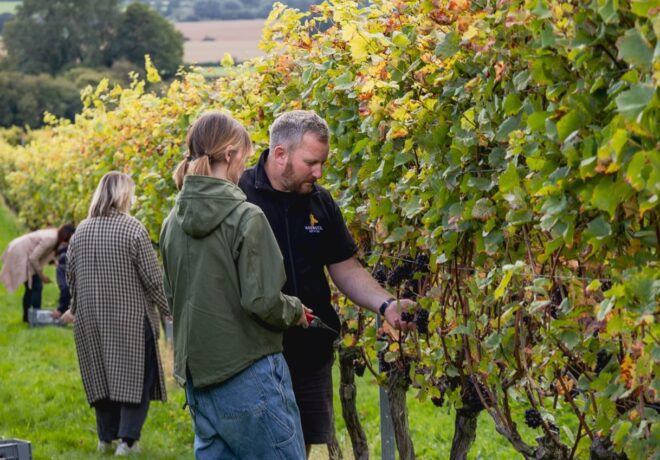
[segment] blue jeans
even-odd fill
[[[194,446],[196,460],[239,459],[278,459],[287,460],[306,459],[306,454],[299,414],[295,401],[289,370],[282,354],[278,353],[264,357],[228,380],[212,387],[197,389],[193,388],[190,377],[186,385],[186,396],[193,421],[195,435]]]

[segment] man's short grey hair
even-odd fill
[[[329,131],[327,123],[318,115],[314,111],[298,110],[294,110],[280,115],[273,123],[270,128],[269,145],[270,151],[274,150],[276,146],[281,145],[288,149],[294,148],[301,143],[304,135],[308,133],[313,133],[318,141],[327,144],[329,140]]]

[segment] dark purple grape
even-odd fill
[[[610,360],[612,355],[606,351],[604,350],[600,350],[597,354],[597,360],[595,370],[595,372],[598,376],[602,371],[605,367],[606,367]]]
[[[416,258],[414,264],[414,268],[415,272],[424,273],[429,273],[430,269],[429,268],[429,256],[423,253],[419,253]]]
[[[567,290],[563,285],[559,284],[555,284],[552,288],[550,294],[550,300],[552,304],[559,306],[562,302],[565,297],[567,297]]]
[[[416,285],[417,283],[411,281],[407,281],[404,288],[399,296],[404,299],[410,299],[414,300],[417,296],[416,289]]]
[[[413,322],[415,318],[415,314],[408,311],[405,311],[401,313],[401,320],[405,322]]]
[[[462,390],[462,401],[464,408],[472,412],[479,412],[485,408],[474,385],[472,377],[468,377],[465,385]],[[478,383],[481,393],[488,403],[488,395],[485,387],[482,383]]]
[[[429,330],[428,329],[428,325],[430,312],[427,309],[419,308],[416,313],[415,321],[416,323],[418,332],[422,334],[428,334]]]
[[[542,418],[539,412],[535,409],[527,409],[524,414],[525,422],[527,426],[534,429],[540,427],[542,424]]]
[[[385,373],[389,373],[391,370],[391,363],[387,362],[384,358],[385,354],[385,350],[381,350],[383,351],[378,352],[379,371]]]
[[[395,266],[390,272],[387,278],[387,285],[391,287],[398,287],[403,281],[411,279],[413,274],[413,267],[411,262],[406,260],[400,264]]]
[[[387,276],[386,272],[385,267],[382,263],[378,263],[374,269],[372,275],[375,280],[382,286],[385,286],[387,280]]]
[[[355,373],[358,377],[362,377],[364,375],[366,367],[366,363],[361,359],[355,359],[353,363]]]
[[[371,254],[371,245],[369,241],[367,240],[363,240],[360,245],[362,252],[363,253],[365,257],[369,257]]]
[[[554,319],[557,319],[559,316],[559,309],[564,298],[566,298],[568,294],[566,287],[560,284],[555,284],[552,288],[550,292],[550,304],[546,308],[547,313]]]
[[[444,397],[442,396],[440,397],[433,397],[431,398],[431,402],[437,407],[442,407],[444,403]]]

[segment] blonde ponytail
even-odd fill
[[[226,162],[225,155],[229,151],[252,151],[252,144],[248,134],[244,127],[229,115],[218,111],[209,111],[201,115],[193,124],[188,133],[186,141],[188,149],[188,156],[178,164],[173,174],[173,178],[178,190],[182,189],[185,175],[193,175],[212,176],[212,164]]]

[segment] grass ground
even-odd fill
[[[0,439],[16,438],[28,440],[32,443],[33,459],[100,459],[106,457],[94,453],[96,445],[95,422],[93,411],[86,403],[79,372],[71,328],[48,327],[29,329],[21,321],[21,290],[9,295],[0,284]],[[188,412],[182,409],[184,394],[169,378],[169,402],[152,404],[143,433],[141,459],[193,459],[193,435]],[[417,454],[422,459],[448,459],[453,433],[453,413],[445,408],[438,409],[429,403],[423,404],[411,397],[409,401],[410,424]],[[358,408],[370,445],[372,458],[380,458],[378,387],[374,379],[366,377],[358,380]],[[502,437],[495,432],[493,423],[486,414],[479,419],[478,437],[470,453],[469,459],[511,459],[520,458]],[[0,204],[0,252],[9,242],[23,231],[6,208]],[[336,424],[339,441],[346,458],[351,458],[350,441],[340,414],[340,405],[336,395],[335,406],[337,410]],[[54,308],[58,294],[56,285],[48,284],[44,291],[44,308]],[[316,445],[312,452],[312,460],[327,459],[327,450]],[[160,343],[167,365],[171,367],[171,352],[167,345]],[[525,438],[531,442],[535,433],[523,431]],[[51,279],[55,279],[53,267],[47,271]],[[165,372],[171,376],[171,368]],[[335,385],[339,378],[335,374]]]

